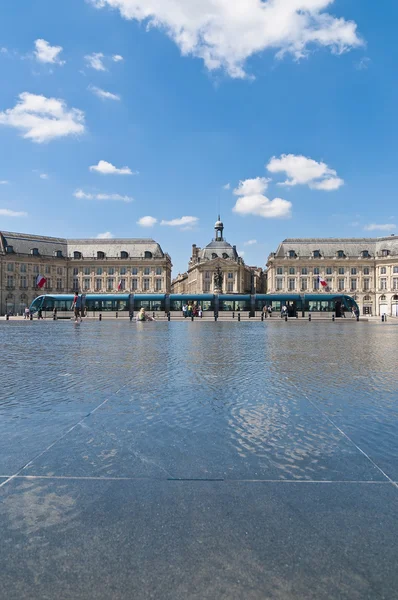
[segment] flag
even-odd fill
[[[36,279],[36,286],[41,289],[45,284],[47,281],[47,280],[44,276],[39,274]]]
[[[122,290],[122,280],[120,280],[118,284],[118,291]]]
[[[319,276],[318,277],[318,281],[321,286],[326,290],[328,289],[328,285],[326,281],[326,280]]]

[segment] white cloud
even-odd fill
[[[336,190],[344,184],[344,180],[338,177],[336,171],[328,167],[325,163],[316,161],[301,155],[296,155],[290,154],[288,155],[283,155],[279,158],[273,157],[270,161],[267,166],[268,171],[275,173],[284,173],[288,178],[285,182],[278,184],[288,186],[303,185],[307,185],[312,189],[322,190],[327,191]]]
[[[3,54],[8,54],[8,49],[5,47],[1,47],[0,49],[0,53]]]
[[[90,166],[89,169],[91,171],[97,172],[101,174],[108,175],[129,175],[138,174],[132,172],[130,168],[126,166],[119,168],[116,167],[110,163],[103,160],[100,160],[97,165]]]
[[[90,55],[86,55],[85,58],[87,66],[92,68],[98,71],[107,71],[107,69],[104,64],[103,59],[105,58],[103,53],[94,53]]]
[[[42,173],[41,175],[40,173],[40,178],[44,180],[45,180],[49,179],[49,175],[44,173]]]
[[[25,212],[20,212],[14,211],[7,209],[0,209],[0,216],[11,217],[23,217],[27,216],[27,213]]]
[[[19,95],[19,100],[14,108],[5,111],[0,113],[0,124],[11,126],[23,132],[23,137],[37,143],[47,142],[60,137],[80,134],[85,131],[84,121],[85,121],[84,113],[80,110],[74,108],[68,109],[66,103],[62,100],[24,92]]]
[[[144,216],[137,221],[137,224],[143,227],[152,227],[157,223],[157,219],[151,216]]]
[[[65,64],[65,61],[60,60],[59,56],[63,49],[61,46],[51,46],[46,40],[42,39],[37,39],[35,42],[35,50],[34,54],[38,62],[45,63],[63,65]]]
[[[186,228],[197,224],[198,220],[199,220],[198,217],[188,216],[182,216],[184,217],[173,219],[168,221],[166,220],[162,220],[159,225],[172,226],[178,226]]]
[[[371,223],[373,224],[366,225],[363,230],[370,231],[374,231],[378,230],[383,231],[389,231],[394,230],[396,229],[396,225],[391,223],[387,224],[377,224]]]
[[[114,237],[114,236],[111,232],[107,231],[109,232],[100,233],[97,235],[97,239],[113,239]]]
[[[308,55],[314,46],[326,47],[338,54],[364,44],[357,33],[357,26],[355,22],[333,16],[325,10],[332,4],[334,0],[240,0],[236,1],[218,0],[151,0],[88,0],[98,8],[109,7],[119,10],[123,18],[147,23],[148,28],[155,27],[164,31],[179,47],[182,55],[191,55],[201,58],[210,71],[222,68],[232,77],[239,78],[245,77],[245,62],[252,56],[267,50],[275,51],[278,58],[289,52],[297,59]]]
[[[78,189],[73,193],[74,197],[78,199],[97,200],[104,201],[108,200],[113,201],[121,201],[127,203],[133,202],[133,198],[128,196],[123,196],[119,194],[113,193],[112,194],[100,193],[93,194],[84,192],[82,189]]]
[[[229,184],[231,183],[228,183],[224,185],[223,188],[225,190],[230,190],[231,185]]]
[[[112,60],[115,62],[120,62],[124,60],[123,56],[116,54],[112,56]]]
[[[9,181],[5,180],[0,180],[0,185],[5,185],[9,184]]]
[[[244,215],[249,214],[260,216],[264,218],[286,218],[291,216],[291,210],[292,206],[291,202],[278,198],[271,200],[266,197],[264,193],[267,188],[269,179],[258,177],[257,178],[240,181],[238,186],[234,191],[235,195],[240,196],[237,201],[233,209],[234,212]]]
[[[256,239],[252,239],[250,240],[249,240],[245,242],[244,243],[245,246],[248,246],[257,244],[257,240]]]
[[[119,101],[120,100],[120,96],[104,90],[95,86],[89,86],[88,89],[94,94],[98,97],[102,99],[107,99]]]

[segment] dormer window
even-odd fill
[[[389,256],[390,252],[389,250],[385,249],[384,248],[381,252],[381,254],[384,258],[385,257]]]
[[[370,255],[368,250],[363,250],[361,254],[362,254],[362,258],[370,258]]]
[[[314,250],[313,253],[313,258],[321,258],[321,254],[320,250]]]
[[[151,259],[153,256],[151,252],[149,251],[145,251],[144,256],[144,258],[149,259]]]
[[[212,259],[216,259],[218,256],[216,253],[212,253]]]
[[[128,259],[128,252],[124,251],[121,251],[121,259]]]
[[[101,251],[98,251],[97,254],[97,259],[104,259],[105,257],[105,253]]]
[[[7,254],[11,254],[14,253],[14,250],[12,245],[7,245],[6,248],[6,252]]]
[[[337,253],[337,258],[345,258],[345,254],[343,250],[338,250]]]
[[[58,258],[62,258],[63,256],[63,254],[61,250],[57,250],[56,252],[55,250],[55,256]]]
[[[293,250],[289,250],[288,254],[289,258],[296,258],[296,256],[297,256],[295,251]]]
[[[224,259],[228,259],[229,258],[227,253],[223,253],[222,256]]]
[[[73,256],[74,259],[81,259],[82,257],[82,256],[81,252],[77,251],[74,251]]]
[[[38,256],[39,255],[39,251],[38,248],[32,248],[31,250],[31,254],[34,256]]]

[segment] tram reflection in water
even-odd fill
[[[215,295],[211,294],[133,294],[120,293],[116,294],[82,294],[83,306],[86,314],[107,313],[121,313],[121,316],[133,315],[142,308],[150,312],[181,313],[184,305],[193,304],[200,305],[204,313],[235,312],[248,312],[254,315],[264,310],[264,307],[272,306],[273,312],[280,312],[283,306],[287,306],[288,316],[303,316],[307,313],[333,312],[338,318],[346,311],[356,310],[359,316],[359,307],[352,297],[340,294],[258,294],[254,295],[226,294]],[[57,308],[57,314],[71,312],[74,294],[51,294],[37,297],[30,306],[30,310],[34,313],[41,309],[43,313],[52,312]]]

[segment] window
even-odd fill
[[[326,269],[326,273],[327,275],[331,275],[333,271],[332,272],[332,267],[327,267]]]
[[[137,290],[138,288],[138,279],[134,278],[132,280],[132,290]]]
[[[383,295],[380,297],[380,301],[386,301],[386,297],[387,296]]]
[[[318,277],[314,277],[313,280],[313,289],[315,290],[319,290],[320,286],[319,282],[319,278]]]
[[[138,268],[134,267],[133,266],[131,273],[132,271],[132,275],[137,275],[138,273]]]
[[[9,288],[14,286],[14,279],[12,275],[8,275],[7,278],[7,287]]]
[[[353,291],[357,290],[357,279],[353,278],[355,279],[351,279],[351,284],[350,288],[352,292]]]
[[[84,275],[90,275],[90,267],[84,267]]]
[[[229,272],[227,277],[229,278],[227,279],[233,279],[234,276],[232,272]]]
[[[210,279],[210,272],[208,271],[206,271],[204,275],[205,277],[205,279]]]
[[[50,267],[51,266],[46,265],[45,269],[45,273],[48,274],[49,274],[51,270]]]
[[[233,282],[227,282],[227,291],[229,292],[233,292]]]
[[[89,278],[85,278],[84,281],[84,285],[83,287],[84,291],[88,291],[90,288],[90,280]]]
[[[51,287],[51,279],[49,278],[48,277],[45,284],[45,288],[47,289],[51,289],[52,285]]]
[[[389,256],[389,252],[390,254],[389,250],[385,249],[384,249],[381,251],[381,255],[384,257]]]
[[[63,256],[62,250],[57,250],[55,254],[57,258],[62,258]]]
[[[105,257],[105,253],[101,251],[97,251],[97,259],[104,259]]]
[[[301,278],[301,290],[304,291],[308,289],[308,282],[307,278],[303,278],[302,280]]]
[[[393,280],[393,290],[398,290],[398,278],[396,277],[394,277]]]
[[[38,265],[34,265],[33,267],[33,271],[35,274],[39,274],[39,267]]]
[[[39,251],[38,248],[32,248],[31,250],[31,254],[35,256],[38,256],[39,255]]]
[[[79,271],[77,267],[74,267],[73,270],[73,276],[77,276]]]
[[[365,275],[369,275],[370,271],[369,267],[364,267],[363,270],[363,274]]]
[[[102,288],[102,279],[97,278],[95,282],[95,289],[96,291],[100,291]]]
[[[149,275],[150,273],[150,267],[145,267],[144,270],[144,275]]]
[[[108,280],[107,278],[107,290],[110,291],[114,289],[114,280],[113,278],[109,278]]]
[[[283,289],[283,279],[281,278],[277,278],[276,281],[276,290],[278,290],[279,291]]]
[[[277,275],[283,275],[283,268],[281,267],[277,267]]]
[[[295,280],[294,278],[290,278],[289,281],[288,285],[289,287],[289,291],[291,291],[295,290]]]
[[[162,275],[162,267],[156,267],[156,275]]]
[[[72,283],[73,289],[73,291],[78,291],[79,287],[79,280],[76,278],[73,279],[73,285]]]
[[[289,270],[289,274],[291,275],[295,275],[295,269],[294,267],[290,267]]]
[[[57,290],[61,290],[63,288],[62,283],[62,278],[57,278],[56,281],[56,288]]]
[[[327,286],[328,284],[329,289],[332,289],[333,285],[332,286],[333,282],[332,278],[326,278]]]
[[[27,277],[25,276],[21,276],[20,281],[20,287],[23,288],[27,288]]]
[[[216,259],[217,258],[217,254],[216,253],[212,253],[212,259]]]
[[[126,279],[124,278],[123,277],[120,281],[120,288],[121,290],[125,290],[126,288]]]
[[[223,253],[222,256],[224,259],[228,259],[229,257],[227,253]]]
[[[121,267],[120,270],[120,275],[126,275],[127,271],[126,267]]]
[[[296,258],[296,252],[293,250],[289,250],[288,254],[289,258]]]
[[[108,270],[108,275],[114,275],[115,270],[114,267],[109,267]]]
[[[161,291],[162,289],[162,279],[158,278],[160,279],[156,279],[155,284],[155,290],[157,291]]]
[[[386,274],[386,267],[381,267],[380,272],[382,274]]]
[[[82,258],[82,254],[80,252],[76,251],[74,251],[73,254],[73,258],[76,259],[80,259]]]
[[[340,278],[339,280],[338,278],[338,289],[339,291],[343,291],[345,288],[345,282],[344,278]]]
[[[313,258],[320,258],[321,256],[320,250],[314,250],[313,253]]]
[[[354,266],[352,269],[351,267],[351,275],[355,275],[357,274],[357,270]]]
[[[128,253],[125,251],[121,251],[121,256],[120,254],[121,259],[128,259]]]
[[[398,266],[394,266],[393,269],[393,273],[395,273],[393,274],[398,273]]]
[[[339,275],[344,275],[345,271],[344,267],[339,267],[338,272]]]
[[[385,278],[381,278],[380,281],[380,289],[382,290],[386,290],[387,288],[387,279]]]
[[[205,281],[203,285],[203,291],[206,292],[210,292],[210,281]]]
[[[20,265],[20,272],[22,273],[26,273],[27,269],[26,268],[26,264],[22,263]]]
[[[103,269],[102,267],[98,267],[96,270],[96,274],[99,276],[101,276],[103,273]]]
[[[15,253],[14,252],[13,246],[9,245],[7,245],[6,248],[6,253],[9,254]]]
[[[143,281],[143,287],[144,291],[148,291],[150,287],[150,280],[148,278],[144,278]]]
[[[301,274],[303,275],[307,275],[308,274],[308,270],[307,267],[303,267],[301,270]]]
[[[340,258],[345,258],[345,254],[343,250],[339,250],[338,252],[337,250],[337,257]]]
[[[314,267],[313,272],[314,275],[319,275],[320,271],[319,267]]]
[[[58,267],[56,271],[58,275],[62,275],[62,268],[60,267]]]
[[[14,264],[12,263],[8,263],[7,266],[7,271],[9,272],[13,272],[14,270]]]
[[[370,258],[370,255],[368,250],[363,250],[361,254],[362,254],[362,258]]]
[[[363,289],[364,291],[368,291],[370,288],[370,280],[367,278],[366,277],[363,281]]]
[[[145,251],[144,256],[145,259],[151,259],[153,255],[152,254],[150,251]]]

